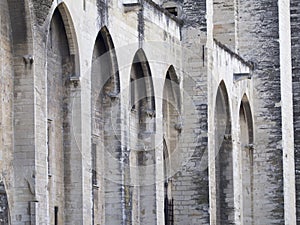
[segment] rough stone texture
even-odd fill
[[[206,8],[206,1],[186,1],[175,1],[182,10],[181,18],[184,24],[182,30],[183,52],[184,57],[182,70],[183,76],[182,86],[185,91],[183,95],[183,126],[192,132],[190,135],[184,132],[180,135],[179,149],[182,151],[190,151],[190,159],[172,179],[173,189],[172,194],[174,198],[174,218],[175,224],[209,224],[209,211],[207,155],[207,112],[208,108],[207,91],[207,78],[205,75],[207,70],[206,57],[206,20],[205,16]],[[186,101],[186,97],[190,97],[193,102],[192,106]],[[190,125],[186,118],[188,118],[192,121]],[[187,113],[187,107],[191,113]],[[197,215],[195,218],[193,215]]]
[[[13,225],[53,224],[57,218],[58,224],[74,225],[97,224],[129,224],[158,225],[168,224],[165,207],[169,203],[174,224],[263,224],[288,224],[287,215],[294,210],[294,205],[287,206],[284,175],[289,171],[289,165],[284,166],[284,136],[291,128],[285,130],[282,125],[288,120],[284,117],[293,111],[282,106],[283,91],[292,91],[280,85],[284,82],[282,72],[286,65],[281,65],[283,43],[279,43],[279,19],[289,20],[279,9],[276,1],[266,0],[207,1],[175,0],[172,4],[178,6],[179,17],[174,16],[160,6],[171,4],[167,1],[140,0],[135,4],[123,5],[123,0],[67,0],[63,1],[13,0],[0,0],[0,153],[1,161],[0,192],[1,219],[7,220],[7,208]],[[293,70],[294,129],[298,223],[299,217],[300,125],[299,62],[299,0],[291,0],[292,60]],[[179,89],[164,86],[166,80],[174,80]],[[217,97],[220,84],[228,97]],[[172,108],[166,101],[175,101],[179,108]],[[146,79],[135,88],[134,81],[146,77]],[[139,102],[132,108],[132,100]],[[96,61],[103,56],[103,63]]]
[[[60,13],[56,11],[53,16],[50,27],[50,30],[47,43],[47,106],[48,134],[47,159],[49,179],[48,183],[49,199],[49,221],[52,225],[54,222],[54,207],[58,207],[58,214],[57,219],[58,223],[64,223],[63,214],[63,209],[65,208],[64,195],[65,187],[64,182],[68,181],[64,177],[64,169],[68,164],[68,159],[64,155],[65,152],[68,145],[68,132],[69,122],[67,121],[68,115],[68,91],[70,70],[72,70],[72,65],[66,33]]]
[[[290,11],[291,15],[292,47],[291,52],[292,50],[292,56],[293,88],[293,93],[294,115],[294,129],[295,159],[295,163],[296,185],[296,198],[297,220],[297,224],[300,223],[300,197],[299,193],[300,187],[300,133],[300,106],[299,108],[300,100],[300,39],[299,35],[300,29],[299,31],[300,15],[300,0],[291,0],[291,7]]]
[[[253,77],[254,81],[253,111],[255,140],[254,145],[254,200],[255,204],[254,213],[254,219],[259,224],[284,224],[283,197],[283,175],[281,133],[281,113],[280,100],[284,101],[280,96],[280,74],[278,32],[278,7],[276,1],[248,1],[240,0],[238,36],[239,42],[238,53],[247,60],[252,61],[254,65]]]
[[[236,29],[235,28],[237,21],[235,18],[236,4],[237,1],[231,0],[214,0],[213,2],[213,6],[214,12],[213,17],[214,25],[213,30],[214,38],[215,38],[222,43],[229,47],[233,50],[235,50],[236,40],[235,33],[236,35]]]
[[[13,120],[13,87],[14,77],[12,64],[13,62],[12,54],[13,48],[12,50],[11,32],[10,19],[8,6],[6,1],[1,1],[0,4],[0,81],[0,150],[0,166],[1,170],[0,181],[1,198],[0,202],[1,206],[1,212],[0,219],[2,224],[5,224],[8,219],[9,213],[8,204],[11,208],[14,200],[13,195],[13,168],[12,164],[13,158]],[[7,197],[8,194],[11,198],[9,200]]]

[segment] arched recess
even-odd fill
[[[164,144],[163,148],[164,162],[164,183],[165,187],[164,200],[164,204],[165,224],[169,225],[173,224],[174,220],[173,214],[174,216],[173,207],[174,203],[172,195],[172,160],[172,156],[178,147],[179,141],[179,135],[181,131],[181,120],[180,116],[181,108],[181,102],[179,80],[176,74],[174,67],[170,66],[167,72],[164,84],[163,93],[163,122]]]
[[[72,146],[71,134],[72,130],[72,100],[71,93],[75,91],[70,78],[79,76],[78,52],[77,47],[76,38],[70,30],[74,28],[68,12],[65,5],[62,2],[54,11],[50,23],[47,39],[47,45],[46,49],[47,55],[47,117],[48,121],[47,138],[47,159],[49,183],[49,218],[50,224],[58,223],[59,224],[68,224],[72,219],[80,210],[80,205],[76,210],[70,208],[74,200],[74,196],[81,192],[81,172],[74,173],[74,167],[78,171],[82,166],[80,160],[74,162],[74,158],[81,158],[79,151],[73,151]],[[73,182],[77,182],[80,184],[74,188]]]
[[[131,181],[134,186],[132,196],[132,200],[134,203],[132,206],[132,221],[144,224],[154,224],[156,220],[156,202],[155,179],[155,103],[153,83],[149,64],[146,56],[143,50],[139,49],[136,53],[133,60],[130,76],[130,105],[131,109],[130,118],[130,160],[130,171]]]
[[[62,3],[58,5],[56,9],[59,10],[61,16],[64,23],[65,32],[67,40],[68,40],[69,51],[71,59],[74,65],[72,66],[74,67],[73,70],[74,70],[72,76],[78,77],[80,73],[79,66],[79,54],[78,46],[77,37],[73,23],[71,16],[67,7],[64,3]]]
[[[119,99],[120,85],[117,59],[113,42],[107,27],[103,27],[98,34],[95,42],[92,59],[91,82],[92,87],[91,92],[92,99],[91,103],[92,109],[92,171],[93,197],[93,224],[99,224],[104,223],[109,225],[122,224],[121,187],[121,178],[120,157],[121,153],[120,124],[120,103]]]
[[[226,87],[224,82],[222,81],[218,87],[215,105],[215,151],[216,155],[215,157],[216,179],[216,201],[217,223],[218,225],[225,224],[234,224],[234,202],[233,179],[233,164],[232,151],[231,122],[229,101]]]
[[[242,160],[242,177],[243,185],[242,183],[243,190],[242,188],[243,198],[243,225],[252,225],[254,221],[253,220],[253,190],[253,131],[253,123],[251,110],[250,105],[248,99],[246,95],[244,95],[241,102],[239,114],[240,126],[240,140]]]

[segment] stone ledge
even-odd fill
[[[225,45],[220,42],[214,38],[214,41],[216,45],[225,51],[233,57],[235,58],[250,68],[250,70],[254,70],[254,63],[249,61],[247,61],[241,57],[241,56],[234,52],[229,48]]]
[[[176,22],[178,25],[183,26],[184,23],[183,20],[180,19],[170,13],[165,9],[151,0],[142,0],[144,1],[139,0],[139,2],[137,3],[123,3],[123,6],[127,8],[139,8],[141,4],[147,3],[155,9],[164,14],[169,18]]]

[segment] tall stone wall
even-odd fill
[[[261,224],[284,224],[283,195],[283,176],[282,153],[282,146],[281,141],[282,137],[281,122],[281,104],[280,83],[279,41],[278,6],[276,1],[250,1],[240,0],[239,3],[238,41],[238,53],[247,60],[254,63],[253,79],[254,83],[253,107],[254,129],[255,136],[254,137],[254,198],[255,205],[254,210],[254,220]]]
[[[206,39],[207,35],[206,18],[206,1],[192,1],[186,0],[184,1],[176,1],[179,12],[179,16],[183,21],[182,34],[182,68],[180,72],[182,73],[182,95],[183,99],[182,106],[183,126],[191,132],[187,137],[186,133],[179,135],[179,152],[190,152],[188,161],[181,167],[179,172],[172,177],[173,184],[174,210],[174,224],[209,224],[208,172],[207,157],[207,112],[208,108],[207,95],[207,66]],[[192,117],[194,120],[193,126],[189,126],[188,120],[192,121]],[[192,102],[192,107],[187,103],[189,98]],[[186,113],[189,109],[190,113]]]
[[[165,224],[165,192],[171,193],[174,224],[214,224],[221,220],[225,223],[243,224],[243,216],[249,216],[243,208],[243,176],[253,190],[251,197],[251,219],[256,224],[284,224],[285,210],[290,208],[284,205],[284,175],[287,168],[283,166],[283,128],[282,91],[289,91],[281,86],[283,79],[280,60],[279,27],[280,11],[277,2],[271,0],[257,1],[253,0],[213,1],[174,0],[179,16],[173,16],[160,6],[170,2],[145,0],[133,5],[123,5],[123,0],[67,0],[63,1],[13,0],[1,0],[0,5],[0,125],[1,209],[6,207],[6,194],[13,224],[52,224],[57,219],[60,224],[131,224],[141,222],[145,224]],[[99,185],[93,183],[93,107],[98,107],[92,100],[94,90],[92,74],[99,66],[92,68],[94,47],[97,35],[104,26],[111,39],[110,45],[114,42],[113,66],[119,67],[120,94],[107,89],[103,93],[103,105],[97,109],[101,143],[96,147]],[[171,64],[178,78],[182,103],[179,107],[179,115],[169,120],[167,126],[173,131],[166,134],[175,134],[178,145],[169,144],[172,140],[166,141],[171,153],[171,163],[175,168],[171,168],[170,185],[164,190],[164,177],[163,152],[164,138],[163,103],[163,84]],[[296,189],[299,190],[300,162],[300,107],[300,74],[299,0],[291,0],[292,55],[296,178]],[[153,81],[151,101],[156,105],[146,105],[137,117],[130,110],[130,75],[135,53],[143,49]],[[210,141],[207,136],[221,134],[214,122],[215,98],[221,79],[227,84],[232,130],[222,138],[227,138],[228,151],[215,160],[215,154],[210,155],[213,165],[208,165]],[[253,152],[253,165],[250,176],[242,173],[248,170],[243,167],[240,138],[240,105],[245,92],[249,100],[253,119],[254,145],[245,147]],[[131,159],[131,147],[137,143],[137,137],[155,133],[155,138],[143,143],[155,146],[155,151],[144,152]],[[150,169],[140,170],[137,177],[142,183],[150,179],[151,183],[138,188],[127,167],[134,165],[143,166],[151,163]],[[61,13],[61,29],[53,34],[50,24],[55,11]],[[253,69],[251,79],[236,82],[233,78],[234,73],[249,73],[249,68]],[[114,122],[116,126],[110,126],[111,111],[119,104]],[[297,192],[297,218],[300,223],[300,198]],[[218,35],[227,47],[212,40]],[[226,205],[227,211],[221,211],[218,219],[218,210]],[[226,14],[226,21],[222,21],[224,9]],[[219,168],[213,168],[220,159]],[[211,24],[206,20],[211,17]],[[222,32],[229,34],[225,37]],[[140,126],[144,126],[139,133]]]
[[[1,1],[0,4],[0,173],[1,199],[0,197],[1,210],[0,221],[3,221],[3,223],[8,223],[9,219],[9,207],[13,207],[13,178],[12,180],[13,172],[12,162],[13,158],[13,87],[13,74],[12,61],[13,63],[12,52],[11,27],[8,5],[7,6],[7,1]],[[7,196],[10,196],[9,203]]]
[[[297,223],[300,223],[300,197],[299,193],[300,187],[300,35],[299,37],[300,29],[299,25],[300,21],[300,0],[291,0],[291,7],[290,11],[291,15],[291,24],[292,46],[292,50],[291,48],[292,56],[293,88],[294,122],[294,133],[295,155],[295,163],[296,185],[296,199],[297,219]]]

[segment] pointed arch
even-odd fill
[[[181,114],[180,116],[181,108],[181,97],[180,92],[179,79],[173,66],[171,65],[166,73],[165,78],[163,90],[163,99],[162,103],[163,115],[163,122],[164,144],[164,156],[166,155],[165,151],[168,150],[168,158],[164,157],[164,176],[165,180],[164,185],[165,185],[164,190],[165,194],[164,203],[164,208],[165,224],[167,225],[171,224],[174,220],[173,215],[174,215],[173,208],[172,185],[172,180],[171,173],[176,168],[172,168],[172,156],[178,147],[179,143],[179,137],[181,130]]]
[[[243,204],[243,224],[248,225],[252,225],[254,217],[253,198],[253,192],[254,188],[253,183],[253,149],[254,151],[253,144],[253,124],[251,108],[249,102],[248,98],[245,93],[240,104],[239,118],[240,124],[240,139],[242,162],[242,182]]]
[[[105,219],[105,225],[122,224],[122,214],[121,183],[120,154],[121,156],[120,119],[120,102],[119,98],[120,86],[118,67],[118,63],[112,38],[106,26],[99,31],[95,41],[92,59],[91,78],[91,93],[92,99],[91,103],[92,113],[92,128],[91,132],[92,136],[92,162],[93,208],[92,219],[94,224],[102,223]],[[114,208],[114,212],[109,211],[110,208]],[[117,197],[119,204],[115,203]],[[94,187],[100,187],[98,189]]]
[[[118,63],[114,44],[112,38],[108,29],[105,25],[104,27],[102,27],[98,34],[96,38],[95,43],[93,54],[93,62],[94,64],[97,59],[97,63],[102,65],[101,66],[101,70],[105,69],[108,71],[103,71],[101,75],[102,76],[102,80],[106,82],[106,83],[102,85],[110,85],[110,89],[109,92],[114,93],[116,96],[120,91],[120,83]]]
[[[52,225],[56,220],[59,223],[67,223],[76,214],[80,214],[80,207],[74,210],[70,208],[74,201],[73,196],[78,195],[82,192],[82,182],[74,188],[74,182],[81,180],[82,172],[80,165],[74,160],[82,157],[79,151],[72,151],[71,147],[74,141],[71,134],[71,129],[74,124],[72,122],[72,102],[70,77],[79,77],[79,58],[77,40],[72,20],[69,12],[65,4],[61,3],[54,9],[49,25],[46,47],[47,73],[47,117],[48,121],[47,138],[47,154],[48,174],[52,181],[49,188],[49,220]],[[80,172],[75,175],[72,171],[76,168]],[[77,200],[82,203],[82,199]],[[69,174],[65,177],[63,174]]]
[[[143,49],[139,49],[134,56],[130,73],[130,107],[131,111],[130,116],[130,148],[131,152],[130,175],[133,182],[137,181],[131,195],[135,202],[132,206],[132,220],[143,224],[153,224],[156,218],[152,212],[156,211],[155,173],[155,137],[156,121],[154,89],[153,84],[150,66],[148,62],[147,58]]]
[[[241,113],[244,114],[244,119],[247,124],[248,140],[249,144],[253,144],[254,140],[253,129],[253,120],[251,107],[247,96],[248,95],[244,94],[241,101],[240,110]]]
[[[136,109],[136,104],[143,104],[145,105],[141,105],[140,109],[149,110],[155,111],[155,105],[154,90],[152,76],[150,66],[144,51],[143,49],[139,49],[136,53],[133,59],[130,75],[131,95],[131,102],[130,107],[131,105],[132,109]]]
[[[170,158],[177,147],[178,149],[179,140],[179,136],[181,132],[182,119],[181,116],[181,96],[179,83],[179,79],[177,75],[173,66],[170,66],[166,73],[163,90],[162,111],[163,109],[163,131],[166,143],[169,148],[169,152]]]
[[[230,106],[228,94],[226,86],[224,81],[221,81],[218,87],[217,92],[215,104],[215,112],[216,114],[215,119],[215,123],[218,127],[218,129],[222,129],[225,130],[221,133],[227,133],[231,132],[231,127]],[[218,138],[221,140],[222,138],[222,136]]]
[[[145,53],[143,49],[141,48],[139,49],[138,49],[134,56],[133,61],[133,66],[138,66],[140,64],[143,73],[141,74],[139,74],[131,73],[131,78],[136,79],[138,79],[144,77],[151,77],[151,71],[149,63]]]
[[[217,89],[217,93],[215,103],[215,149],[216,155],[215,159],[216,175],[216,198],[217,224],[229,224],[234,223],[234,202],[233,179],[233,166],[232,149],[231,126],[231,121],[229,101],[227,89],[225,85],[224,81],[222,81]]]
[[[180,80],[173,65],[170,65],[167,71],[166,75],[166,79],[168,79],[174,82],[178,85],[179,85],[180,81]]]
[[[163,103],[168,103],[168,105],[174,108],[177,112],[177,119],[179,119],[179,115],[181,110],[181,104],[180,83],[179,77],[177,75],[175,69],[173,65],[171,65],[167,70],[164,82],[163,91]],[[163,113],[166,108],[168,106],[165,104],[163,104]]]
[[[71,57],[72,63],[74,64],[74,68],[70,76],[74,76],[79,77],[80,75],[80,70],[79,51],[78,42],[74,24],[69,10],[67,6],[64,2],[60,2],[54,10],[49,23],[47,41],[48,42],[51,37],[51,23],[55,14],[59,13],[62,19],[62,23],[63,23],[68,44],[69,53]]]

